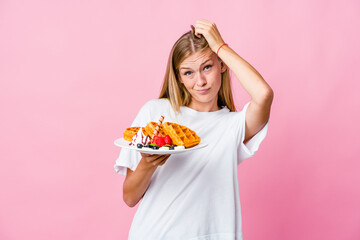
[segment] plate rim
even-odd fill
[[[178,150],[162,150],[144,149],[140,149],[134,146],[123,146],[116,143],[120,141],[125,141],[129,143],[131,142],[126,140],[122,137],[115,140],[114,141],[114,145],[119,147],[137,151],[137,152],[151,154],[162,154],[166,155],[167,154],[171,154],[184,153],[200,149],[205,147],[209,145],[206,142],[202,141],[197,145],[191,148],[189,148]],[[195,147],[198,146],[197,148]]]

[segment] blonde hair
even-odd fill
[[[180,111],[180,106],[186,106],[190,104],[191,100],[191,95],[180,81],[179,76],[179,66],[187,57],[196,52],[203,52],[211,49],[203,35],[199,39],[194,33],[194,29],[192,25],[192,30],[182,35],[175,43],[172,48],[169,56],[161,92],[159,98],[168,98],[175,113]],[[222,80],[221,82],[221,86],[218,93],[218,101],[217,103],[219,107],[227,106],[230,111],[236,111],[232,95],[229,71],[227,68],[221,75]]]

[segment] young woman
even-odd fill
[[[209,239],[213,240],[224,239],[242,239],[241,216],[237,172],[237,166],[245,159],[253,156],[266,135],[273,96],[273,91],[257,71],[226,44],[222,38],[215,24],[206,20],[198,20],[192,30],[181,36],[174,45],[170,54],[160,97],[149,101],[141,108],[131,126],[144,126],[151,121],[157,122],[161,115],[165,116],[164,122],[174,122],[186,126],[195,131],[208,146],[194,151],[171,155],[157,155],[141,154],[133,150],[123,149],[114,167],[118,173],[126,175],[123,187],[123,197],[126,204],[131,207],[141,201],[133,220],[128,239],[180,239]],[[230,84],[229,68],[252,99],[239,112],[235,111]]]

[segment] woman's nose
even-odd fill
[[[201,75],[203,74],[199,73],[198,74],[197,78],[197,82],[196,84],[200,87],[205,86],[207,82],[205,77]]]

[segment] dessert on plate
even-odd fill
[[[164,150],[173,150],[189,148],[196,146],[200,143],[201,139],[196,133],[196,132],[185,126],[172,122],[168,122],[162,123],[164,117],[162,116],[158,123],[154,122],[150,122],[144,127],[130,127],[125,130],[123,134],[125,140],[130,141],[129,145],[135,146],[139,148],[147,147],[148,148]]]

